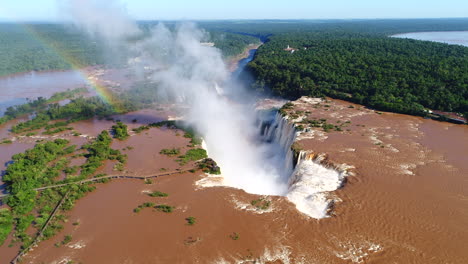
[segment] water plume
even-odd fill
[[[145,33],[126,14],[116,1],[80,0],[68,0],[68,8],[75,24],[93,36],[105,40],[112,50],[128,56],[128,66],[158,85],[154,92],[185,107],[184,119],[202,136],[208,153],[221,167],[222,175],[220,185],[240,188],[250,193],[266,195],[285,195],[302,212],[316,218],[325,217],[329,202],[323,193],[339,187],[342,179],[339,174],[329,170],[323,178],[314,174],[323,172],[318,163],[299,161],[295,172],[293,163],[294,157],[291,146],[297,136],[295,127],[280,115],[260,114],[255,110],[253,96],[239,84],[225,84],[230,75],[223,61],[221,53],[218,48],[202,45],[202,40],[208,39],[207,34],[192,23],[184,23],[177,25],[172,30],[160,23]]]
[[[221,53],[217,48],[201,45],[202,40],[207,38],[206,33],[191,23],[183,23],[170,30],[161,23],[152,29],[149,34],[140,30],[137,24],[130,19],[117,1],[77,0],[69,0],[66,5],[74,24],[94,37],[104,39],[112,49],[129,55],[132,69],[139,72],[150,69],[149,78],[158,85],[157,93],[188,106],[185,118],[204,138],[209,155],[220,165],[226,185],[243,189],[251,193],[277,195],[285,195],[287,190],[287,179],[283,179],[284,169],[280,160],[284,159],[278,147],[273,144],[265,144],[258,141],[258,130],[253,105],[246,104],[248,97],[242,102],[222,96],[224,83],[230,75],[223,61]],[[146,36],[135,40],[134,36]]]

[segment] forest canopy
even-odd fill
[[[424,114],[424,107],[439,110],[464,112],[468,111],[468,48],[437,43],[395,38],[346,34],[321,34],[317,33],[299,34],[289,33],[271,37],[270,41],[259,49],[254,60],[247,67],[256,76],[255,88],[260,89],[270,88],[274,94],[295,99],[303,95],[316,96],[328,96],[348,100],[383,110],[420,115]],[[284,50],[288,45],[297,50],[293,52]]]

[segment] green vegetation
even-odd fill
[[[134,209],[133,212],[138,213],[143,209],[146,208],[150,208],[152,207],[158,211],[169,213],[173,211],[175,207],[163,204],[159,205],[156,206],[154,203],[150,202],[145,202]]]
[[[12,127],[12,132],[17,133],[26,132],[44,127],[55,128],[49,124],[49,121],[64,119],[68,121],[59,122],[61,126],[66,125],[81,120],[85,120],[95,116],[99,116],[104,117],[116,113],[114,107],[109,105],[101,99],[97,97],[92,97],[88,98],[79,98],[71,100],[71,102],[63,106],[55,103],[53,104],[49,104],[46,108],[36,109],[36,116],[32,119],[18,124]]]
[[[144,125],[137,128],[132,129],[133,131],[137,133],[141,133],[143,131],[148,130],[153,127],[159,128],[163,127],[167,127],[171,129],[180,129],[182,128],[178,126],[175,121],[162,121],[160,122],[155,123],[151,123],[148,125]]]
[[[120,163],[116,163],[113,168],[114,170],[119,171],[123,171],[124,169],[124,164]]]
[[[258,198],[260,199],[252,200],[250,204],[259,210],[266,210],[270,207],[271,203],[272,202],[264,198]]]
[[[208,157],[207,154],[206,150],[198,148],[196,149],[190,149],[185,153],[187,154],[178,157],[177,162],[179,162],[180,165],[184,165],[191,161],[195,161],[203,159]]]
[[[48,70],[59,70],[72,69],[72,65],[63,58],[73,58],[74,64],[81,66],[103,64],[103,45],[99,46],[96,42],[92,41],[83,34],[76,30],[57,24],[30,24],[24,25],[8,23],[0,24],[0,60],[3,62],[0,66],[0,76],[20,72]],[[46,43],[49,45],[42,45]]]
[[[88,92],[88,89],[83,87],[84,88],[77,88],[72,90],[68,89],[67,91],[59,92],[56,93],[51,96],[47,101],[49,103],[51,103],[61,101],[66,99],[70,99],[75,97],[78,95],[83,94]]]
[[[221,170],[220,168],[214,160],[210,158],[205,158],[205,159],[197,163],[199,169],[206,173],[218,175],[221,174]],[[193,172],[195,172],[194,170]]]
[[[150,126],[146,126],[145,125],[135,128],[134,128],[131,130],[138,134],[146,130],[149,130],[150,128]]]
[[[64,150],[69,142],[62,139],[56,139],[55,141],[47,142],[42,144],[38,144],[33,148],[28,150],[24,153],[17,154],[12,157],[13,163],[7,167],[3,180],[7,184],[7,188],[10,194],[5,201],[12,209],[15,214],[22,215],[26,215],[34,208],[36,192],[32,189],[53,183],[53,179],[58,176],[58,172],[62,169],[60,165],[50,166],[49,163],[61,157],[65,154]]]
[[[154,207],[155,205],[154,203],[150,202],[146,202],[140,205],[132,211],[136,212],[134,213],[139,213],[142,209],[147,208]]]
[[[68,175],[73,175],[77,173],[79,168],[78,166],[74,166],[70,167],[67,167],[62,171]]]
[[[339,32],[308,32],[279,34],[271,37],[269,41],[259,49],[254,60],[248,65],[248,69],[257,78],[252,87],[263,92],[267,86],[277,95],[293,99],[304,95],[319,97],[326,95],[335,98],[347,100],[382,110],[417,115],[426,115],[425,108],[447,111],[468,112],[468,48],[438,43],[386,37],[380,35],[338,31]],[[293,53],[282,50],[289,45],[297,50]]]
[[[196,222],[196,218],[192,216],[185,218],[186,222],[187,220],[187,225],[191,225],[190,226],[195,224]]]
[[[62,241],[53,245],[57,246],[55,247],[61,247],[59,246],[65,245],[71,242],[72,240],[72,236],[70,235],[66,235]]]
[[[232,57],[242,53],[249,44],[259,44],[260,40],[256,37],[253,36],[243,35],[227,32],[222,32],[212,31],[210,35],[211,35],[210,41],[212,41],[215,43],[215,47],[221,50],[224,57]]]
[[[119,121],[116,123],[117,124],[112,126],[112,130],[114,134],[114,137],[120,140],[124,140],[128,138],[129,136],[127,129],[127,125]]]
[[[13,228],[13,217],[10,210],[6,208],[2,208],[4,209],[0,209],[0,247],[4,243],[7,237],[12,230]]]
[[[13,143],[12,140],[8,139],[3,139],[1,143],[0,141],[0,144],[9,144]]]
[[[5,199],[6,204],[10,207],[15,228],[14,241],[22,243],[24,249],[34,240],[26,231],[31,225],[38,230],[42,229],[51,215],[55,207],[63,200],[62,204],[54,218],[50,219],[49,223],[43,232],[43,238],[50,238],[63,228],[63,223],[67,218],[60,212],[72,209],[75,201],[94,189],[89,184],[69,185],[63,187],[43,190],[39,193],[34,189],[41,187],[64,183],[71,183],[81,180],[94,173],[105,159],[114,159],[124,164],[127,157],[116,150],[109,148],[112,140],[107,131],[103,131],[95,140],[81,148],[88,151],[82,155],[87,158],[86,163],[79,167],[81,170],[80,174],[72,176],[68,174],[78,174],[78,166],[68,167],[70,161],[66,156],[76,151],[76,145],[69,146],[69,141],[62,139],[36,144],[33,148],[12,156],[13,163],[8,165],[3,180],[7,185],[9,195]],[[2,219],[7,219],[2,210],[0,234],[9,230]],[[63,181],[56,180],[62,170],[69,176]]]
[[[168,197],[169,195],[169,194],[162,192],[158,191],[154,191],[150,193],[147,194],[151,197]]]
[[[184,137],[186,138],[190,138],[191,147],[193,147],[197,145],[201,145],[202,144],[202,140],[201,137],[196,135],[193,129],[189,128],[184,130],[186,131],[185,132]]]
[[[175,207],[163,204],[157,206],[155,206],[155,209],[162,212],[169,213],[174,212],[172,211],[176,208]]]
[[[294,105],[290,102],[289,102],[285,104],[279,109],[279,113],[283,116],[286,116],[287,114],[287,110],[288,110],[292,109]]]
[[[318,119],[312,118],[313,119],[306,118],[299,123],[301,124],[296,126],[296,129],[301,130],[302,130],[306,127],[311,127],[322,128],[324,132],[330,132],[331,130],[338,131],[343,131],[343,128],[348,127],[351,122],[349,121],[343,122],[340,120],[337,121],[337,125],[331,124],[332,123],[327,123],[327,119],[321,118],[322,119]]]
[[[160,155],[161,154],[169,156],[175,156],[180,154],[180,149],[176,148],[173,148],[169,149],[163,149],[160,151]]]
[[[32,71],[55,70],[63,70],[72,69],[72,67],[83,67],[91,65],[101,65],[105,64],[105,42],[94,39],[90,39],[87,35],[80,31],[63,25],[55,24],[43,24],[35,23],[18,25],[10,23],[0,24],[0,59],[2,63],[0,66],[0,76],[15,73]],[[215,28],[216,24],[209,23],[205,26],[201,25],[209,32],[203,41],[210,42],[214,42],[216,47],[220,49],[225,57],[233,56],[242,52],[248,44],[255,43],[259,43],[258,38],[226,32],[225,27],[219,28]],[[156,24],[156,22],[147,21],[138,23],[146,36]],[[114,67],[126,63],[125,57],[115,52],[113,56]],[[165,23],[171,28],[175,28],[174,24],[170,22]],[[70,59],[66,60],[63,58],[71,58],[74,65],[70,65]],[[43,45],[44,41],[48,45]]]
[[[82,149],[86,149],[88,152],[85,156],[87,159],[86,163],[81,166],[81,173],[82,177],[86,177],[92,175],[102,164],[106,160],[116,160],[122,164],[125,164],[127,159],[127,155],[123,154],[118,150],[112,149],[110,146],[112,139],[109,134],[105,129],[98,136],[95,141],[89,144],[83,145]]]
[[[468,30],[468,19],[420,19],[415,20],[387,20],[325,21],[307,20],[275,21],[251,21],[199,22],[200,26],[208,32],[202,41],[213,42],[227,57],[241,53],[249,43],[267,42],[259,50],[248,68],[254,75],[256,80],[254,87],[259,90],[269,87],[275,94],[292,98],[304,95],[320,96],[325,95],[364,104],[379,109],[425,116],[424,108],[467,113],[467,49],[461,46],[386,37],[392,34],[423,31]],[[21,26],[3,23],[0,27],[0,58],[3,62],[0,68],[0,75],[33,70],[68,69],[72,66],[61,58],[70,56],[80,66],[103,64],[103,43],[89,40],[78,31],[67,30],[61,25],[32,24]],[[113,100],[119,106],[106,112],[122,112],[150,106],[161,100],[154,91],[156,84],[144,82],[135,85],[131,90],[115,94]],[[55,51],[49,50],[24,30],[25,26],[53,46]],[[146,21],[139,24],[145,34],[150,32],[155,23]],[[297,50],[293,53],[284,50],[288,45]],[[123,59],[117,56],[115,65],[122,65]],[[106,116],[101,109],[91,115]],[[6,116],[0,119],[0,124],[12,117]],[[175,28],[174,23],[168,22],[169,29]],[[44,121],[42,116],[35,121]],[[58,96],[54,99],[61,99],[65,96]]]
[[[42,98],[44,97],[39,97],[35,100],[30,101],[24,104],[15,106],[8,107],[5,112],[3,117],[0,117],[0,125],[8,121],[24,115],[32,114],[36,112],[40,112],[45,110],[49,104],[66,99],[71,99],[77,95],[83,93],[87,92],[87,88],[76,88],[76,89],[64,91],[65,92],[59,92],[54,94],[48,99]]]
[[[240,235],[238,233],[234,232],[228,236],[233,240],[239,240],[240,239]]]
[[[153,184],[153,181],[150,179],[145,179],[144,182],[146,184]]]
[[[47,135],[51,135],[59,133],[65,131],[69,130],[73,130],[73,128],[71,127],[59,127],[59,128],[52,130],[47,130],[42,133],[42,134]]]

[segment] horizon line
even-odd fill
[[[134,20],[140,22],[157,21],[177,22],[180,21],[201,21],[199,22],[208,21],[206,22],[213,21],[338,21],[365,20],[428,20],[459,19],[468,19],[468,15],[467,17],[417,17],[395,18],[378,18],[380,17],[372,18],[238,18],[216,19],[156,19],[136,19]],[[4,19],[0,18],[0,23],[46,23],[61,24],[70,23],[69,21],[63,20],[52,20],[30,19],[20,20]]]

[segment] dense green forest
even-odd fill
[[[275,35],[287,33],[303,33],[307,32],[312,33],[344,33],[342,32],[365,34],[372,34],[378,36],[386,36],[399,33],[429,31],[461,31],[468,30],[468,18],[452,18],[448,19],[341,19],[319,20],[241,20],[219,21],[202,21],[198,23],[201,27],[211,31],[222,31],[234,33],[239,33],[266,38],[271,35]]]
[[[248,65],[248,69],[257,78],[254,87],[261,90],[268,87],[274,94],[290,98],[296,98],[303,95],[318,96],[328,96],[348,100],[383,110],[420,115],[425,115],[424,107],[441,110],[464,112],[468,112],[468,48],[437,43],[341,32],[343,33],[287,33],[271,37],[269,42],[259,49],[254,60]],[[293,52],[284,50],[288,45],[297,50]]]
[[[271,92],[276,95],[294,99],[303,95],[318,96],[328,96],[352,101],[382,110],[419,115],[426,115],[424,108],[468,113],[468,48],[460,46],[415,40],[391,38],[392,34],[407,32],[457,30],[468,30],[468,19],[415,19],[411,20],[335,20],[317,21],[311,20],[271,21],[244,21],[219,23],[214,28],[228,28],[232,32],[255,35],[268,40],[260,47],[254,59],[246,68],[254,77],[253,88],[259,91]],[[295,51],[285,51],[288,45]]]
[[[82,34],[70,28],[64,28],[64,26],[53,24],[27,24],[22,25],[5,23],[0,25],[0,76],[14,73],[31,71],[72,69],[71,61],[77,65],[90,65],[101,64],[105,61],[102,55],[102,48],[93,41]]]
[[[246,47],[250,44],[256,44],[261,42],[258,38],[251,36],[237,34],[233,33],[216,31],[212,31],[210,34],[210,41],[214,42],[216,48],[220,49],[224,57],[230,57],[235,56],[243,52]]]

